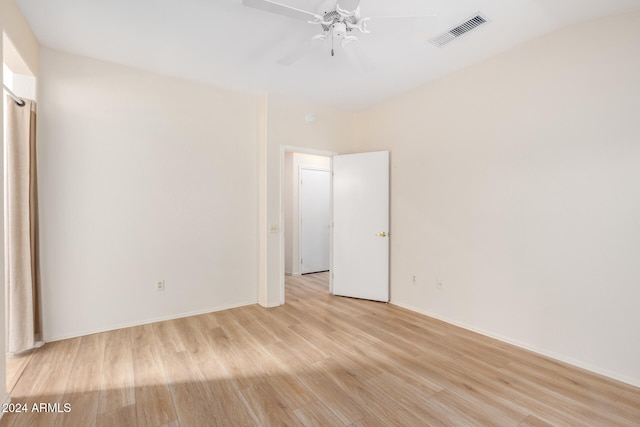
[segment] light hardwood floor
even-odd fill
[[[15,355],[13,354],[6,354],[6,389],[10,391],[12,390],[28,364],[35,350],[32,350]]]
[[[392,305],[331,296],[328,292],[328,273],[287,278],[287,305],[269,309],[252,306],[50,343],[34,352],[13,390],[13,403],[27,404],[30,413],[5,413],[0,426],[242,426],[425,426],[640,426],[640,389],[589,373]],[[70,403],[70,413],[31,413],[33,403]]]

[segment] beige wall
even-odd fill
[[[10,43],[8,47],[4,50],[3,61],[9,65],[13,72],[26,75],[38,75],[39,65],[39,44],[16,3],[15,0],[4,0],[0,2],[0,19],[2,22],[3,38],[8,37]]]
[[[392,162],[391,301],[640,386],[640,342],[636,339],[640,322],[640,262],[639,188],[640,178],[640,50],[640,14],[607,18],[551,34],[363,112],[359,118],[362,150],[391,149]]]
[[[231,92],[43,48],[41,59],[39,134],[39,153],[41,260],[45,340],[52,340],[156,320],[243,305],[257,302],[258,172],[258,97]],[[165,280],[166,291],[157,293],[153,286],[158,279]]]
[[[353,114],[281,97],[260,97],[224,91],[95,60],[46,49],[41,54],[40,133],[42,259],[45,339],[49,340],[154,320],[255,302],[268,306],[281,304],[284,245],[281,220],[282,163],[286,146],[319,153],[352,152],[354,144]],[[156,279],[166,279],[167,292],[160,294],[151,291]],[[304,120],[306,112],[314,112],[318,121],[310,124]],[[78,301],[78,309],[68,310],[63,301]],[[120,307],[122,295],[129,295],[125,307]]]

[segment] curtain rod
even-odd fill
[[[3,87],[4,89],[10,97],[14,99],[17,105],[18,104],[20,106],[24,106],[25,104],[24,100],[23,100],[17,96],[3,83]]]

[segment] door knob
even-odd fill
[[[384,232],[377,233],[376,236],[381,237],[385,237],[387,236],[386,232],[382,231]]]

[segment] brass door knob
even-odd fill
[[[382,231],[384,232],[381,232],[377,234],[376,235],[376,236],[381,237],[385,237],[387,236],[386,232]]]

